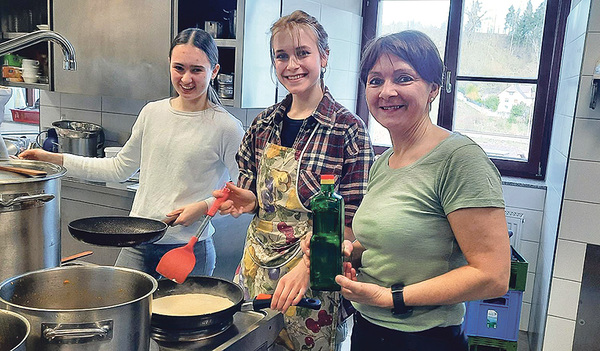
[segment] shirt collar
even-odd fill
[[[331,95],[328,88],[324,86],[324,92],[323,97],[315,110],[312,115],[307,118],[312,119],[325,126],[330,127],[334,126],[334,113],[336,110],[336,106],[335,101]],[[283,116],[289,109],[291,105],[292,101],[292,95],[288,94],[282,101],[276,110],[275,119],[276,122],[280,122],[283,118]]]

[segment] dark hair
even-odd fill
[[[385,54],[389,54],[397,56],[411,65],[424,80],[430,83],[435,83],[441,86],[443,81],[443,76],[444,66],[437,47],[427,35],[419,31],[410,30],[400,32],[391,34],[380,37],[370,42],[366,47],[363,53],[360,66],[360,78],[363,84],[366,84],[368,74],[381,56]]]
[[[212,70],[218,63],[219,59],[218,50],[215,41],[208,33],[201,29],[197,28],[189,28],[182,31],[173,39],[169,53],[169,60],[171,57],[174,46],[186,44],[190,44],[203,51],[206,55],[211,65]],[[212,84],[209,84],[207,91],[208,100],[213,103],[221,105],[221,102]]]
[[[295,10],[294,12],[277,20],[270,28],[271,35],[270,40],[270,54],[273,65],[275,61],[275,55],[273,49],[273,41],[275,35],[283,31],[287,31],[292,35],[297,34],[301,26],[303,26],[309,29],[315,34],[317,46],[320,54],[322,57],[326,57],[329,51],[328,36],[322,25],[318,22],[316,18],[301,10]],[[321,84],[323,88],[323,80],[324,72],[322,69],[321,74]]]

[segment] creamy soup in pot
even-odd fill
[[[191,316],[207,314],[220,311],[235,305],[232,301],[227,298],[209,294],[193,293],[191,294],[185,294],[165,296],[153,300],[152,305],[152,312],[163,315],[180,316]]]

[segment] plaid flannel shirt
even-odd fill
[[[334,174],[336,191],[345,199],[345,221],[347,226],[351,226],[352,219],[366,191],[368,178],[368,171],[374,160],[374,152],[364,122],[359,118],[333,99],[327,88],[325,88],[324,96],[313,114],[304,120],[295,143],[296,159],[302,156],[296,181],[298,198],[306,208],[310,209],[310,200],[320,189],[320,174]],[[238,186],[253,191],[256,195],[256,180],[259,163],[267,142],[281,145],[280,139],[283,117],[291,105],[292,96],[288,95],[283,101],[268,108],[259,114],[245,134],[237,156],[240,172],[238,180]],[[306,145],[306,151],[302,153]]]

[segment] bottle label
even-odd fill
[[[487,324],[486,322],[487,328],[493,329],[496,329],[497,327],[498,314],[497,311],[493,310],[489,309],[491,310],[487,310]]]

